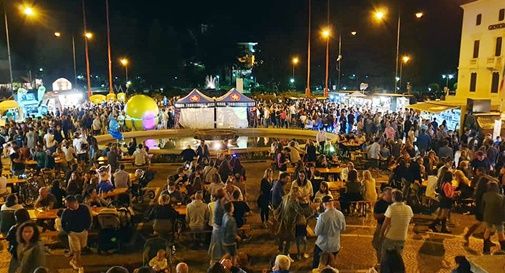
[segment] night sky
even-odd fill
[[[155,88],[163,86],[185,86],[203,84],[205,75],[226,73],[224,67],[233,62],[234,46],[236,42],[245,41],[258,42],[258,57],[262,62],[255,72],[260,83],[275,83],[282,87],[287,83],[291,74],[290,58],[296,54],[302,61],[295,71],[299,90],[303,90],[306,70],[307,18],[307,0],[208,1],[203,0],[161,1],[110,0],[110,5],[114,75],[118,77],[124,77],[124,73],[117,61],[120,56],[129,56],[131,63],[130,76],[143,76],[149,86]],[[418,88],[424,87],[433,82],[442,83],[441,74],[457,71],[462,14],[460,6],[463,0],[406,0],[402,1],[330,0],[330,22],[335,33],[331,41],[331,57],[330,80],[334,85],[336,81],[337,35],[342,34],[343,64],[343,85],[356,85],[360,82],[370,82],[371,86],[391,88],[395,65],[394,61],[396,40],[396,19],[399,6],[402,18],[401,52],[412,56],[413,62],[405,67],[404,78]],[[84,73],[84,48],[82,40],[82,17],[81,0],[47,0],[33,2],[44,14],[34,22],[19,15],[12,1],[8,8],[15,77],[26,75],[28,70],[36,71],[43,67],[42,75],[47,82],[61,76],[71,79],[73,74],[72,65],[71,34],[76,35],[78,73]],[[88,29],[96,35],[90,44],[91,74],[105,75],[107,65],[105,21],[105,0],[86,0]],[[326,24],[327,0],[312,0],[313,15],[312,26],[312,82],[314,86],[321,85],[324,78],[324,43],[319,37],[319,30]],[[173,75],[183,76],[184,66],[188,61],[204,63],[206,69],[183,82],[170,82]],[[369,18],[374,7],[388,7],[388,17],[385,24],[376,24]],[[5,56],[5,36],[2,26],[1,35],[0,56]],[[421,9],[425,15],[418,21],[413,14]],[[54,31],[61,31],[63,36],[57,40],[53,35]],[[208,32],[201,34],[201,23],[208,26]],[[349,35],[351,31],[358,31],[356,36]],[[348,78],[351,74],[356,74],[356,78]]]

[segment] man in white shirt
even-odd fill
[[[194,197],[194,200],[189,204],[187,206],[186,222],[193,233],[195,242],[200,244],[200,246],[203,246],[205,236],[198,232],[203,232],[206,228],[208,222],[209,214],[209,209],[208,205],[203,202],[203,196],[202,192],[197,192]]]
[[[319,147],[321,151],[321,154],[324,150],[324,147],[327,140],[326,132],[322,129],[324,128],[320,128],[319,131],[316,136],[316,141],[319,145]]]
[[[116,188],[129,188],[130,186],[129,173],[124,170],[125,168],[124,164],[122,164],[118,167],[120,168],[113,174],[114,182]]]
[[[70,167],[74,162],[75,160],[75,154],[76,154],[75,150],[73,146],[67,143],[66,142],[62,149],[65,155],[65,160]]]
[[[99,116],[97,115],[96,114],[94,121],[93,119],[92,125],[93,135],[99,135],[101,133],[102,123]]]
[[[367,148],[367,154],[369,161],[370,159],[372,163],[372,167],[378,167],[379,165],[379,161],[381,157],[380,154],[381,146],[380,148],[379,139],[377,138],[375,138],[373,143]]]
[[[51,151],[51,153],[55,152],[57,143],[55,139],[54,138],[53,130],[52,129],[48,129],[47,133],[43,137],[45,148]]]
[[[142,144],[138,144],[138,148],[136,150],[133,154],[134,160],[134,165],[138,167],[140,167],[145,166],[148,162],[148,155],[144,148]]]
[[[4,176],[0,176],[0,197],[4,197],[5,198],[9,193],[7,189],[7,178]]]
[[[387,251],[396,250],[401,256],[404,246],[405,240],[407,239],[407,235],[409,224],[413,216],[413,212],[410,206],[404,203],[403,193],[398,190],[392,190],[392,199],[393,203],[389,206],[384,214],[385,218],[382,226],[381,233],[383,240],[381,250],[382,261]]]
[[[77,132],[74,137],[74,139],[72,145],[74,148],[77,155],[77,159],[80,161],[86,161],[87,150],[86,150],[85,146],[87,143],[86,139],[78,134]]]

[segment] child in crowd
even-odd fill
[[[166,258],[166,252],[164,249],[160,249],[159,251],[158,249],[157,255],[150,260],[149,265],[155,272],[160,273],[167,273],[169,272],[167,259]]]

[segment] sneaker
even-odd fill
[[[69,264],[71,265],[74,270],[79,270],[79,268],[75,262],[74,260],[70,260]]]

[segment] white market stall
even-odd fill
[[[412,104],[405,107],[406,108],[415,110],[420,112],[420,117],[423,119],[433,120],[435,117],[439,125],[445,120],[447,125],[447,129],[455,131],[459,130],[460,126],[461,116],[461,108],[453,105],[447,105],[436,102],[419,102],[421,103]]]
[[[178,124],[184,128],[207,129],[214,128],[214,124],[215,116],[214,109],[215,103],[213,99],[205,95],[198,90],[194,88],[188,95],[178,100],[175,104],[176,109],[178,112]]]
[[[249,98],[241,93],[237,90],[233,88],[228,92],[216,100],[216,122],[217,128],[248,128],[248,119],[249,107],[255,106],[255,101]]]

